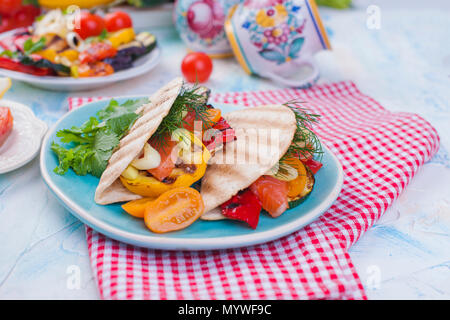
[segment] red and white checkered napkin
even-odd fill
[[[281,239],[257,246],[219,251],[191,252],[173,252],[138,248],[112,240],[87,227],[87,235],[90,257],[102,298],[110,299],[308,299],[358,299],[365,298],[363,287],[350,259],[347,250],[385,211],[407,185],[416,172],[439,148],[439,136],[430,124],[416,114],[388,112],[371,98],[363,94],[350,82],[341,82],[302,90],[289,89],[272,91],[214,94],[211,102],[229,103],[250,106],[261,104],[281,103],[300,98],[313,112],[323,115],[316,130],[322,141],[337,155],[343,166],[345,174],[344,186],[339,197],[332,207],[316,221],[301,230]],[[72,99],[71,106],[77,106],[84,103],[86,99]]]

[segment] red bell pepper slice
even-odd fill
[[[311,158],[304,161],[302,160],[305,165],[310,169],[314,176],[316,174],[323,165],[322,163]]]
[[[249,189],[240,192],[229,200],[221,205],[222,214],[229,218],[246,222],[252,229],[256,229],[259,221],[259,218],[262,207],[261,200]]]
[[[53,74],[53,71],[47,68],[38,68],[34,66],[30,66],[22,64],[21,63],[5,57],[0,57],[0,68],[1,68],[9,70],[21,72],[38,76],[44,76]]]
[[[99,42],[93,44],[88,48],[84,51],[79,54],[79,59],[81,64],[94,62],[99,61],[116,56],[117,50],[108,43]]]

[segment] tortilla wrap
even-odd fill
[[[291,144],[296,128],[296,120],[294,112],[289,108],[283,105],[265,105],[231,112],[223,116],[236,133],[236,140],[225,145],[223,150],[217,152],[213,159],[214,163],[209,164],[201,184],[201,193],[205,206],[205,213],[200,217],[204,220],[217,220],[225,218],[218,207],[240,191],[246,188],[276,165],[280,159],[286,152]],[[257,161],[248,160],[256,157]],[[242,159],[247,160],[242,163]],[[258,129],[267,129],[264,131]]]
[[[143,114],[136,121],[126,136],[121,139],[117,150],[114,152],[109,160],[108,165],[101,177],[95,193],[95,202],[102,205],[118,202],[129,201],[142,198],[142,196],[133,193],[124,187],[119,178],[122,173],[133,160],[139,155],[146,143],[158,128],[163,119],[169,112],[183,85],[183,79],[179,77],[173,80],[153,94],[149,99],[150,102],[140,107],[135,113]]]

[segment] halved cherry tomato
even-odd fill
[[[147,171],[160,181],[162,181],[169,176],[173,169],[174,169],[175,165],[172,158],[172,152],[173,148],[177,145],[177,141],[171,141],[170,138],[167,138],[167,142],[162,148],[153,140],[150,141],[150,145],[158,151],[160,155],[161,159],[160,165],[156,168],[148,170]]]
[[[203,214],[204,210],[204,204],[200,193],[195,189],[186,187],[182,187],[169,190],[147,206],[145,210],[145,214],[144,218],[146,226],[152,231],[158,233],[163,233],[183,229],[189,226]]]
[[[134,200],[126,203],[122,205],[122,208],[129,214],[135,217],[140,218],[144,218],[145,212],[146,207],[152,202],[156,199],[154,198],[144,198],[142,199]]]
[[[290,158],[285,161],[285,163],[293,167],[297,170],[298,174],[297,178],[293,179],[295,180],[288,181],[288,197],[295,197],[301,194],[305,187],[307,180],[307,176],[306,169],[304,165],[299,159],[294,158]]]
[[[106,28],[108,32],[112,32],[127,28],[131,28],[132,26],[132,21],[129,15],[126,13],[122,11],[117,11],[110,13],[106,14],[105,18],[105,22]]]
[[[199,82],[199,83],[206,82],[209,78],[212,72],[213,66],[212,61],[210,57],[204,53],[200,52],[193,52],[186,55],[182,62],[181,69],[183,74],[187,81],[192,83]]]
[[[79,34],[82,39],[87,39],[85,38],[99,36],[105,28],[105,22],[101,16],[91,13],[87,11],[83,11],[80,15],[76,22],[76,27],[75,25],[74,31]]]

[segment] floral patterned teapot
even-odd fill
[[[247,73],[269,78],[280,84],[295,87],[306,87],[311,85],[319,78],[319,70],[312,56],[317,52],[326,49],[331,49],[326,33],[319,16],[314,0],[245,0],[242,4],[235,5],[231,10],[225,24],[225,30],[235,55],[237,59]]]
[[[177,0],[175,3],[174,16],[174,20],[176,28],[182,39],[190,50],[204,52],[214,58],[232,56],[232,51],[227,39],[223,28],[226,16],[230,8],[242,0]]]

